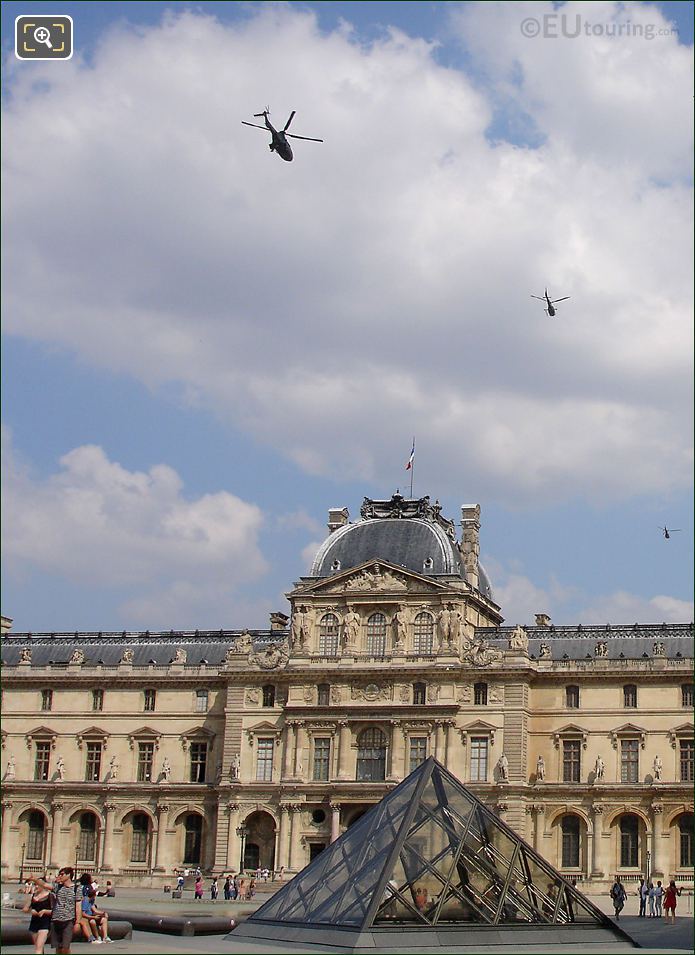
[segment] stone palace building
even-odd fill
[[[174,868],[199,865],[209,875],[263,867],[295,873],[431,754],[567,876],[595,890],[606,888],[618,873],[625,883],[642,875],[693,882],[693,624],[556,627],[541,613],[532,627],[506,626],[479,558],[480,507],[462,507],[461,534],[429,498],[405,499],[396,493],[390,501],[365,500],[358,520],[350,521],[347,508],[329,511],[329,533],[310,570],[288,593],[292,616],[274,613],[267,631],[37,634],[5,632],[2,641],[2,877],[7,878],[73,863],[130,884],[155,885],[171,881]]]

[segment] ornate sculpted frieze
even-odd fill
[[[351,689],[351,699],[360,701],[373,702],[379,700],[390,700],[392,697],[392,686],[385,684],[367,683],[369,684],[352,684]]]

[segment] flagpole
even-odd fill
[[[413,497],[413,489],[414,467],[414,454],[411,466],[410,492],[410,499],[414,498]],[[413,450],[415,445],[415,438],[413,438]]]

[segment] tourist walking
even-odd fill
[[[610,891],[610,894],[612,899],[615,912],[615,916],[616,920],[619,920],[621,912],[624,906],[627,896],[626,891],[618,876],[616,879]]]
[[[229,876],[227,876],[223,885],[223,893],[224,899],[228,901],[231,900],[231,882]]]
[[[637,892],[639,897],[639,917],[646,917],[646,909],[648,894],[648,887],[644,879],[640,878],[639,885]]]
[[[211,901],[216,901],[218,897],[218,883],[217,878],[213,878],[211,883],[210,888]]]
[[[662,908],[664,891],[662,883],[659,879],[655,891],[655,899],[656,917],[662,917]]]
[[[677,897],[681,895],[683,889],[676,887],[675,881],[671,880],[668,887],[666,888],[663,905],[667,922],[669,922],[669,914],[671,924],[675,924],[676,915]]]
[[[655,905],[656,895],[655,888],[653,882],[650,882],[648,886],[648,894],[649,918],[655,918]]]
[[[43,955],[46,941],[50,930],[51,918],[55,901],[55,897],[52,891],[45,887],[33,884],[31,879],[29,881],[31,896],[27,901],[23,909],[24,913],[31,913],[29,928],[36,955]]]
[[[56,951],[56,955],[71,955],[71,945],[74,925],[81,919],[81,900],[77,893],[73,882],[74,870],[70,867],[63,867],[58,872],[54,889],[55,903],[52,914],[50,931],[51,945]],[[50,890],[53,886],[41,879],[32,879],[36,884]]]
[[[197,876],[194,888],[194,900],[199,901],[203,899],[204,890],[204,886],[203,882],[202,875]]]

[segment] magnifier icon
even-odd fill
[[[50,31],[45,27],[40,26],[36,28],[34,32],[34,38],[36,42],[43,43],[50,49],[53,49],[52,44],[50,40]]]

